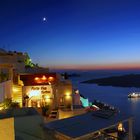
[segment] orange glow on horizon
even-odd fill
[[[140,63],[116,63],[112,64],[95,64],[91,65],[93,64],[89,65],[91,64],[85,65],[77,65],[79,64],[75,65],[64,65],[52,67],[52,68],[56,69],[60,69],[73,70],[140,70]]]

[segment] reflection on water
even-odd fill
[[[128,102],[129,102],[132,109],[132,112],[135,112],[133,114],[138,111],[140,110],[138,110],[140,106],[140,98],[128,98]]]
[[[128,101],[132,103],[133,104],[138,105],[136,104],[140,104],[140,98],[128,98]]]

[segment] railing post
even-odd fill
[[[133,119],[131,117],[128,121],[129,128],[128,139],[129,140],[133,140]]]

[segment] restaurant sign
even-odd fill
[[[51,93],[51,87],[43,86],[32,86],[31,88],[32,92],[33,90],[40,91],[41,91],[41,94]]]

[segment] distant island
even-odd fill
[[[82,83],[93,84],[97,84],[101,86],[107,86],[122,87],[138,87],[136,88],[140,87],[140,74],[128,74],[130,75],[117,76],[113,76],[105,78],[93,79],[81,82]]]
[[[62,73],[61,76],[65,78],[63,79],[67,79],[71,77],[80,77],[82,75],[75,73],[69,74],[66,72],[64,73]]]
[[[70,74],[67,75],[70,77],[80,77],[80,74],[74,73]]]

